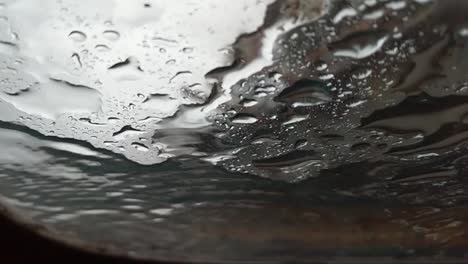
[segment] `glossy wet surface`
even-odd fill
[[[0,10],[0,191],[4,202],[28,217],[56,231],[93,244],[109,246],[113,251],[138,257],[213,260],[293,260],[321,257],[382,257],[397,256],[464,257],[466,231],[468,107],[467,21],[468,1],[391,0],[281,1],[121,1],[40,1],[4,1]]]

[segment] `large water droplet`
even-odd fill
[[[65,114],[90,113],[97,112],[101,106],[101,94],[96,90],[88,86],[75,84],[67,81],[56,79],[47,79],[40,86],[36,86],[14,95],[2,94],[0,98],[16,107],[17,109],[32,115],[36,115],[51,119],[55,119],[59,116]]]
[[[306,80],[301,80],[295,83],[291,86],[282,91],[274,100],[277,101],[287,103],[294,107],[307,107],[319,105],[327,103],[331,101],[332,99],[327,90],[328,89],[325,84],[320,81],[311,80],[305,79]]]
[[[231,119],[231,122],[235,124],[252,124],[257,122],[258,120],[254,115],[246,114],[239,114],[237,115]]]

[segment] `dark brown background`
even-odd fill
[[[82,264],[87,263],[149,263],[147,262],[137,262],[126,259],[108,257],[87,253],[73,249],[61,244],[39,236],[9,219],[0,215],[0,263],[4,264],[29,263],[78,263]]]

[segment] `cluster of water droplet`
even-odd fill
[[[95,147],[111,150],[141,164],[156,164],[172,157],[191,155],[222,166],[232,171],[256,174],[264,177],[295,181],[316,176],[325,169],[335,169],[347,164],[376,160],[413,160],[437,156],[424,141],[448,122],[445,108],[439,115],[441,120],[429,125],[409,109],[411,104],[436,104],[449,99],[449,95],[464,97],[466,90],[465,63],[457,58],[463,56],[466,28],[443,16],[445,3],[438,1],[413,0],[317,1],[260,1],[253,6],[247,1],[240,3],[221,3],[210,1],[194,5],[188,0],[177,4],[104,0],[110,11],[96,9],[90,2],[56,1],[33,5],[49,7],[49,13],[29,16],[31,1],[23,0],[4,4],[2,9],[1,58],[2,92],[0,96],[3,121],[20,123],[46,135],[88,141]],[[246,13],[239,23],[231,24],[229,19],[219,19],[221,23],[205,23],[205,13],[212,13],[221,18],[225,8],[233,8],[232,19],[238,19],[236,12]],[[461,119],[465,112],[457,109],[453,121]],[[421,146],[412,155],[407,154],[411,146]],[[48,43],[58,43],[56,49],[50,49]]]
[[[123,1],[106,0],[97,4],[92,1],[60,1],[50,0],[40,3],[24,0],[6,2],[2,9],[1,62],[2,92],[0,96],[2,111],[1,120],[17,122],[50,136],[65,138],[72,138],[89,142],[98,148],[104,148],[124,155],[128,158],[142,164],[154,164],[164,161],[174,154],[164,153],[164,145],[152,139],[152,135],[162,120],[172,117],[185,108],[206,103],[214,89],[214,81],[204,77],[210,70],[230,64],[234,58],[225,49],[240,34],[255,30],[263,19],[259,16],[271,1],[259,1],[255,6],[246,1],[235,3],[208,1],[195,5],[190,1],[183,1],[173,5],[167,2]],[[212,13],[220,18],[226,8],[231,10],[230,14],[237,20],[239,11],[244,14],[242,23],[231,24],[229,19],[217,24],[207,24],[205,13]],[[45,8],[48,12],[38,12]]]
[[[430,1],[333,1],[328,12],[316,21],[295,27],[281,35],[275,42],[273,64],[237,83],[233,88],[233,99],[224,106],[228,111],[218,118],[219,129],[225,131],[221,136],[228,145],[237,147],[224,152],[213,160],[231,170],[249,173],[266,177],[296,181],[316,176],[324,169],[335,169],[347,164],[381,160],[418,161],[426,157],[437,157],[431,142],[425,141],[446,123],[459,121],[466,112],[460,109],[460,113],[450,112],[455,109],[444,109],[442,113],[435,113],[440,105],[439,100],[448,102],[454,98],[445,96],[460,93],[460,86],[466,82],[465,65],[460,58],[465,40],[459,28],[450,21],[441,21],[439,10],[443,10],[443,3]],[[427,109],[427,118],[433,115],[434,119],[430,121],[411,109],[411,104],[433,105],[438,107],[432,110]],[[450,120],[443,118],[449,112],[454,115]],[[406,150],[412,149],[416,148],[411,155]]]

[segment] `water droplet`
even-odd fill
[[[257,122],[258,120],[254,115],[246,114],[239,114],[232,118],[231,122],[235,124],[252,124]]]
[[[303,115],[305,116],[291,116],[287,121],[283,122],[283,125],[289,125],[304,121],[308,119],[310,117],[307,115]]]
[[[117,80],[122,81],[134,81],[140,79],[143,75],[143,71],[140,65],[140,63],[138,59],[134,57],[130,57],[125,60],[117,63],[116,63],[108,68],[109,73]]]
[[[82,67],[83,66],[81,60],[80,56],[76,53],[75,52],[72,56],[72,58],[76,63],[77,65],[78,63],[79,67]]]
[[[466,84],[461,86],[457,89],[457,92],[463,94],[468,94],[468,84]]]
[[[372,55],[381,50],[382,47],[388,39],[388,36],[384,34],[376,32],[367,32],[363,33],[357,33],[342,40],[342,41],[332,44],[330,48],[334,51],[334,55],[340,57],[347,57],[355,59],[363,59],[368,57]]]
[[[182,51],[187,54],[192,53],[193,52],[193,48],[191,47],[184,47]]]
[[[71,31],[73,32],[69,33],[69,38],[76,42],[84,42],[87,38],[86,34],[80,31]]]
[[[96,90],[87,86],[73,83],[63,80],[50,78],[40,83],[40,87],[36,87],[24,90],[16,94],[2,96],[2,99],[16,107],[17,109],[33,115],[37,115],[49,119],[55,119],[62,114],[71,113],[90,113],[97,112],[101,106],[101,94]]]
[[[308,141],[305,139],[300,139],[296,141],[295,146],[296,149],[301,149],[305,148],[308,144]]]
[[[269,78],[272,78],[275,82],[279,82],[283,76],[281,73],[276,72],[272,72],[270,73],[269,74]]]
[[[342,20],[348,17],[353,17],[357,15],[358,14],[356,10],[354,8],[350,7],[349,8],[345,8],[338,12],[335,16],[333,20],[333,23],[336,24],[340,23]]]
[[[170,78],[169,82],[171,83],[175,81],[178,77],[179,78],[189,75],[188,76],[192,75],[192,72],[190,71],[181,71],[177,72],[174,76]]]
[[[114,133],[113,132],[113,136],[116,140],[121,141],[129,137],[141,136],[144,132],[140,130],[136,129],[131,126],[128,125],[123,127],[120,130]]]
[[[120,122],[120,119],[115,117],[109,117],[108,120],[109,125],[110,124],[114,124],[118,122],[119,120]]]
[[[366,103],[368,101],[366,100],[359,100],[359,101],[349,104],[348,106],[352,108],[358,107]]]
[[[364,0],[364,4],[369,7],[372,7],[376,5],[377,4],[377,0]]]
[[[116,31],[112,30],[107,30],[103,32],[103,35],[107,40],[112,41],[117,41],[120,37],[120,33]]]
[[[385,14],[383,10],[376,10],[374,11],[373,11],[364,15],[363,18],[367,20],[376,20],[380,18]]]
[[[135,142],[131,144],[133,145],[132,146],[139,151],[148,152],[149,150],[149,148],[143,144]]]
[[[332,74],[323,74],[319,76],[319,79],[324,80],[330,80],[334,78],[334,75]]]
[[[352,77],[359,80],[365,79],[371,75],[372,74],[372,70],[371,69],[361,68],[353,72]]]
[[[406,1],[390,1],[392,2],[388,2],[385,6],[388,8],[395,10],[399,10],[404,9],[407,5]]]
[[[328,65],[324,62],[318,62],[316,65],[316,69],[319,71],[323,71],[327,69],[328,67]]]
[[[252,107],[258,104],[258,101],[250,99],[244,99],[239,103],[243,106],[249,108],[247,107]]]
[[[255,88],[255,92],[256,96],[258,94],[270,94],[275,92],[276,91],[276,87],[274,86],[267,86],[265,87],[257,87]]]
[[[284,173],[291,173],[306,169],[312,166],[324,166],[322,160],[317,157],[315,152],[311,151],[304,151],[298,150],[276,157],[257,160],[253,160],[253,165],[261,169],[271,170],[280,168]]]
[[[156,209],[150,210],[150,213],[153,214],[164,216],[168,216],[172,214],[174,210],[173,208],[158,208],[160,209]]]
[[[98,45],[95,46],[96,51],[101,52],[107,52],[111,49],[106,45],[102,44]]]
[[[463,28],[459,30],[458,33],[461,37],[468,37],[468,28]]]
[[[166,60],[166,65],[175,65],[176,64],[176,60],[175,59],[171,59],[167,61]]]
[[[317,81],[305,79],[299,81],[295,83],[291,86],[282,91],[274,100],[277,101],[287,103],[295,107],[307,107],[319,105],[327,103],[331,101],[331,96],[327,93],[327,89],[325,84],[320,81]]]
[[[103,142],[105,146],[111,147],[116,145],[118,143],[115,141],[105,141]]]
[[[362,142],[360,143],[354,144],[351,148],[352,152],[353,151],[359,152],[366,151],[370,148],[373,146],[372,145],[366,142]]]
[[[421,159],[434,157],[438,157],[441,155],[437,153],[426,153],[424,154],[419,154],[415,157],[418,159]]]

